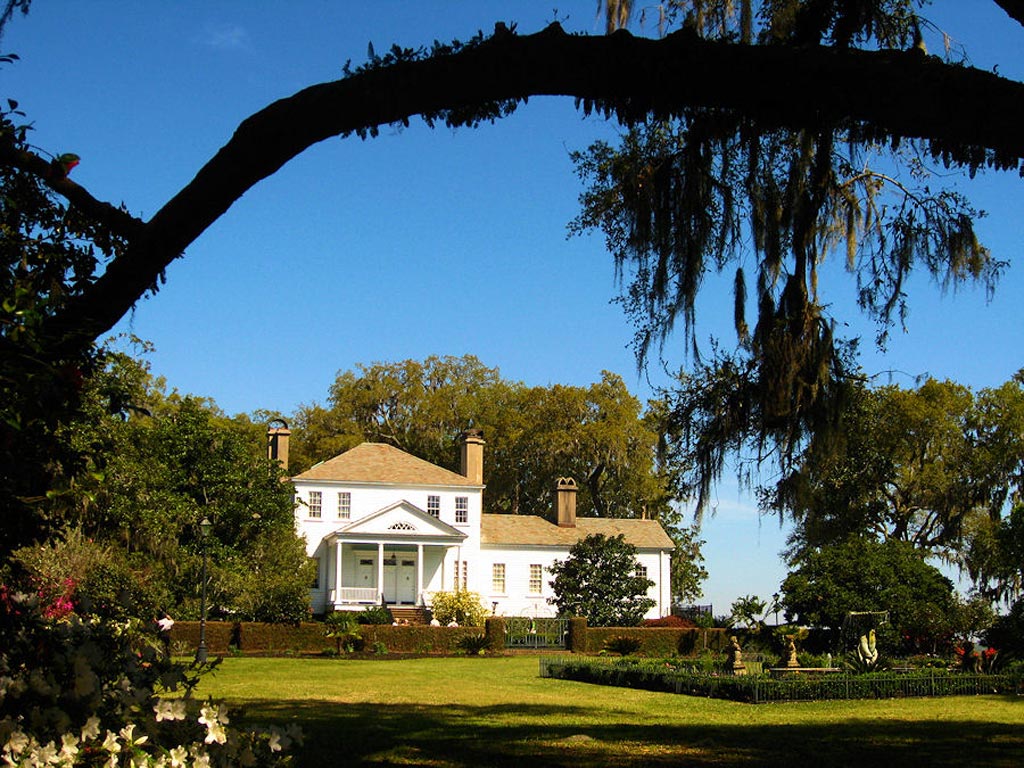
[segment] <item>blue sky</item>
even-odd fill
[[[580,189],[568,153],[617,134],[616,126],[576,114],[570,99],[533,99],[509,119],[474,130],[430,130],[416,123],[365,142],[355,138],[323,142],[251,191],[169,268],[167,284],[119,326],[155,344],[151,367],[178,390],[212,397],[228,414],[269,408],[288,414],[301,404],[324,400],[336,373],[362,363],[469,353],[526,384],[590,384],[606,369],[620,374],[641,398],[665,378],[656,370],[638,375],[630,349],[631,329],[614,303],[613,265],[599,236],[566,239],[566,224],[577,214]],[[74,152],[83,158],[73,177],[97,196],[147,218],[188,181],[248,114],[307,85],[338,78],[346,61],[364,62],[370,42],[379,54],[395,43],[410,47],[469,37],[502,19],[532,33],[556,18],[572,31],[601,32],[593,0],[546,2],[210,2],[37,2],[28,17],[11,22],[2,49],[20,54],[21,63],[3,68],[4,96],[17,99],[35,125],[34,144],[51,153]],[[911,282],[908,332],[896,331],[884,357],[872,350],[873,329],[855,313],[853,280],[830,271],[823,289],[851,335],[864,335],[865,368],[908,387],[919,374],[952,378],[978,388],[1002,383],[1024,364],[1019,303],[1024,276],[1016,248],[1024,239],[1020,178],[989,173],[962,187],[987,215],[979,230],[996,257],[1012,262],[992,301],[973,287],[944,295],[924,279]],[[728,478],[717,491],[714,514],[706,520],[707,598],[721,614],[739,594],[771,594],[784,574],[777,555],[785,537],[775,520],[759,519],[752,501]],[[989,0],[940,0],[927,11],[929,48],[941,51],[940,29],[965,48],[975,66],[1024,80],[1024,31]],[[699,308],[698,334],[730,337],[731,301],[727,286],[710,283]],[[665,352],[673,367],[686,362],[678,343]]]

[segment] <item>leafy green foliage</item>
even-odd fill
[[[855,537],[842,543],[820,548],[803,556],[795,570],[782,583],[783,601],[787,617],[805,625],[833,628],[837,638],[848,612],[888,611],[888,624],[878,628],[879,649],[890,655],[898,649],[934,652],[952,639],[953,592],[951,583],[935,568],[924,561],[922,554],[907,543],[896,541],[881,542]]]
[[[567,616],[581,616],[587,619],[589,625],[597,627],[614,626],[638,626],[648,610],[655,605],[655,601],[646,595],[653,584],[651,580],[637,574],[636,548],[625,541],[623,536],[607,537],[602,534],[593,534],[579,541],[571,547],[566,560],[556,560],[549,570],[554,578],[550,583],[555,596],[548,600],[556,606],[560,614]]]
[[[459,639],[457,643],[457,647],[468,655],[473,656],[484,656],[490,645],[490,640],[485,634],[475,634],[473,635],[467,635]]]
[[[1024,390],[1018,380],[976,393],[951,381],[928,380],[916,389],[907,390],[894,386],[872,389],[856,387],[843,410],[836,440],[812,441],[799,466],[762,497],[762,507],[781,516],[790,515],[797,523],[792,543],[796,557],[802,550],[838,542],[853,534],[909,542],[922,551],[968,561],[965,542],[975,531],[978,576],[982,569],[982,537],[1000,518],[1007,499],[1019,495],[1024,464]]]
[[[95,469],[88,447],[72,445],[62,433],[70,422],[82,416],[84,379],[103,365],[104,351],[94,345],[71,352],[55,350],[54,340],[43,333],[44,324],[90,287],[101,264],[122,251],[124,243],[73,206],[66,205],[38,176],[4,164],[0,168],[0,513],[5,521],[5,533],[0,548],[3,554],[36,540],[59,524],[48,508],[75,484],[77,478]],[[8,101],[9,110],[0,111],[0,142],[17,152],[27,148],[27,126],[18,122],[23,116],[14,101]],[[116,413],[125,406],[119,392],[106,391],[105,410]]]
[[[489,614],[489,610],[483,603],[481,597],[478,593],[462,589],[458,589],[450,592],[434,592],[431,603],[431,611],[434,617],[443,627],[455,621],[459,626],[478,627],[484,626],[485,620]]]
[[[60,540],[19,552],[19,560],[43,581],[58,582],[71,577],[98,611],[132,610],[132,615],[148,618],[163,610],[179,618],[198,617],[203,545],[197,524],[205,516],[214,524],[205,544],[209,558],[209,596],[212,616],[227,614],[249,621],[296,622],[308,617],[308,588],[313,576],[303,543],[294,533],[292,490],[282,479],[280,467],[266,457],[264,428],[243,418],[227,419],[210,405],[194,397],[165,396],[142,365],[123,354],[111,354],[105,367],[83,385],[83,415],[63,429],[62,436],[73,446],[87,446],[97,469],[52,503],[53,514],[69,526]],[[112,418],[101,406],[106,390],[130,392],[137,407],[130,419]]]
[[[356,619],[359,624],[366,625],[391,625],[393,620],[391,615],[387,608],[381,605],[368,606],[357,614]]]

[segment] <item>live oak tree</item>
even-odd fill
[[[911,390],[889,385],[877,388],[855,387],[839,419],[839,435],[826,447],[816,437],[801,455],[796,468],[761,495],[762,509],[794,521],[790,555],[797,562],[807,551],[841,542],[853,534],[881,541],[904,541],[926,555],[936,555],[960,564],[968,572],[980,570],[986,532],[997,530],[1009,503],[1019,500],[1024,489],[1024,394],[1020,373],[1013,381],[977,392],[953,382],[930,380]]]
[[[81,221],[81,235],[100,249],[99,264],[64,280],[61,300],[0,326],[5,388],[25,370],[74,371],[82,355],[147,292],[157,290],[165,268],[246,191],[316,142],[333,136],[374,135],[381,127],[420,116],[430,122],[462,127],[502,117],[531,95],[574,96],[586,112],[598,112],[631,127],[624,174],[606,174],[601,155],[591,156],[598,193],[622,193],[625,214],[606,201],[613,226],[624,226],[626,249],[614,252],[641,277],[626,296],[649,321],[640,338],[642,352],[680,317],[688,324],[705,267],[735,268],[740,221],[754,234],[753,274],[736,270],[737,297],[743,298],[751,278],[758,317],[751,327],[737,311],[740,350],[714,358],[708,370],[724,408],[705,407],[695,458],[702,501],[728,450],[738,444],[779,445],[783,457],[793,455],[808,432],[829,426],[849,372],[814,284],[820,259],[836,247],[845,252],[862,279],[863,305],[884,323],[900,313],[900,286],[916,260],[940,279],[993,281],[999,265],[975,239],[967,202],[951,195],[895,186],[863,160],[880,148],[890,147],[917,167],[932,160],[971,171],[1024,169],[1024,84],[924,54],[914,43],[919,3],[903,0],[767,0],[756,9],[749,1],[697,0],[669,5],[668,21],[682,26],[659,41],[639,38],[622,31],[603,37],[567,36],[558,25],[526,37],[501,24],[490,37],[424,50],[395,48],[338,81],[311,86],[250,116],[193,180],[146,221],[95,197],[68,177],[68,162],[52,162],[27,145],[12,112],[0,129],[0,167],[47,190]],[[3,501],[5,516],[22,519],[52,473],[34,473],[35,489],[12,489]],[[1016,0],[997,0],[1018,24],[1024,17]],[[612,17],[628,18],[626,3],[613,3]],[[21,426],[14,426],[10,441],[29,439]],[[11,300],[12,281],[5,281],[4,302]],[[883,206],[882,196],[891,192],[896,202]]]

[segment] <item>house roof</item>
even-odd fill
[[[386,484],[480,487],[464,476],[440,467],[387,444],[363,443],[292,478],[296,480],[360,482]]]
[[[675,545],[657,520],[605,518],[586,518],[578,517],[574,528],[560,527],[536,515],[482,514],[481,541],[483,545],[571,546],[588,535],[597,534],[613,537],[622,534],[626,542],[640,549],[674,549]]]

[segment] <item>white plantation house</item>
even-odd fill
[[[621,535],[637,548],[640,571],[654,582],[648,594],[656,602],[647,617],[656,618],[670,613],[670,557],[674,544],[657,521],[638,519],[576,518],[576,482],[562,477],[555,491],[558,525],[536,516],[484,513],[483,440],[479,430],[469,430],[461,438],[461,473],[449,471],[383,443],[364,443],[292,478],[296,493],[296,531],[306,539],[308,554],[318,562],[318,577],[310,593],[314,613],[359,609],[372,604],[429,608],[433,593],[461,588],[477,592],[498,616],[554,616],[548,567],[557,559],[564,559],[573,543],[591,534]],[[270,454],[287,464],[287,428],[270,429]]]

